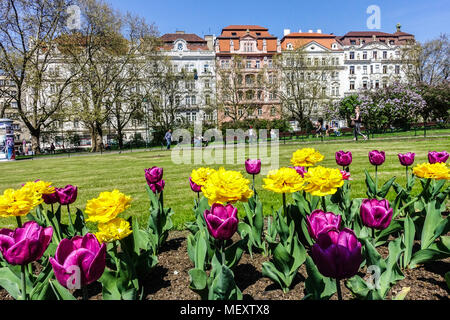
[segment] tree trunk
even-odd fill
[[[102,151],[104,146],[103,145],[103,131],[101,126],[102,125],[97,123],[95,126],[96,134],[96,147],[95,152],[100,152]]]
[[[119,150],[122,150],[123,148],[123,134],[121,130],[118,130],[117,134],[118,142]]]
[[[32,150],[35,155],[40,154],[41,154],[40,143],[40,130],[35,131],[31,132]]]
[[[91,152],[96,152],[97,146],[97,132],[93,126],[90,128],[91,140]]]

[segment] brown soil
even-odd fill
[[[159,263],[149,275],[145,282],[146,298],[150,300],[199,300],[199,296],[189,289],[189,271],[193,266],[187,254],[186,239],[189,231],[173,231],[170,235],[159,256]],[[300,268],[298,276],[294,281],[294,286],[289,293],[285,294],[280,288],[269,279],[262,275],[262,263],[270,259],[260,254],[253,254],[253,259],[245,252],[238,266],[234,268],[235,281],[243,293],[245,300],[301,300],[304,296],[304,282],[307,275],[305,265]],[[412,270],[404,270],[405,279],[397,283],[388,295],[388,300],[405,288],[410,287],[411,291],[407,295],[406,300],[450,300],[450,291],[447,286],[444,276],[446,272],[450,271],[450,258],[444,260],[433,262]],[[101,300],[101,286],[98,282],[89,286],[90,300]],[[342,285],[342,292],[345,300],[353,299],[351,292]],[[12,300],[5,290],[0,290],[0,300]],[[384,257],[389,253],[386,247],[379,247],[379,252]],[[75,296],[81,300],[80,292],[74,292]],[[337,300],[336,295],[331,300]],[[365,277],[364,273],[359,276]]]

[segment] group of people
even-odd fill
[[[354,141],[358,141],[358,137],[361,136],[366,140],[369,138],[361,132],[362,118],[360,108],[356,106],[355,112],[355,116],[351,118],[351,125],[354,129]],[[323,139],[324,134],[329,137],[331,130],[329,124],[324,125],[324,119],[319,119],[315,126],[315,133],[317,137],[322,137]],[[166,144],[167,150],[170,150],[172,142],[172,131],[170,128],[166,133],[164,139]],[[252,126],[248,131],[249,142],[254,143],[258,139],[255,131]],[[205,142],[202,136],[194,138],[194,146],[202,146]],[[271,128],[270,133],[271,139],[273,140],[277,139],[277,135],[275,130]],[[335,135],[340,135],[338,130]]]

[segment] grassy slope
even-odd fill
[[[176,165],[172,163],[170,153],[163,151],[143,152],[94,156],[83,156],[67,158],[0,163],[1,172],[0,181],[0,193],[9,188],[17,188],[24,182],[39,179],[52,182],[56,187],[62,187],[68,184],[79,186],[79,194],[76,206],[84,210],[87,200],[96,197],[103,191],[110,191],[116,188],[133,198],[133,205],[122,216],[126,218],[131,215],[138,215],[141,221],[145,221],[148,216],[148,200],[145,187],[144,169],[154,166],[164,167],[164,177],[166,181],[165,198],[165,205],[173,208],[176,213],[173,218],[175,224],[178,229],[183,228],[183,223],[193,218],[192,206],[196,195],[191,192],[188,179],[192,170],[198,167],[194,165]],[[368,152],[374,149],[386,151],[387,160],[380,170],[380,183],[384,183],[396,174],[398,183],[405,184],[405,169],[399,165],[397,153],[416,152],[416,164],[426,162],[428,151],[435,151],[449,150],[450,144],[450,138],[433,138],[425,139],[421,138],[407,140],[333,143],[314,143],[304,144],[296,143],[280,145],[280,166],[289,166],[292,153],[296,150],[303,147],[314,147],[327,157],[321,165],[335,167],[334,153],[339,150],[352,151],[354,159],[351,169],[353,182],[354,197],[364,197],[366,190],[364,176],[364,169],[368,168],[372,174],[374,170],[368,161]],[[264,210],[267,215],[271,212],[271,206],[277,207],[281,205],[280,196],[262,189],[262,176],[256,179],[257,187],[264,202]],[[15,219],[0,219],[0,226],[9,227],[15,226]],[[245,168],[241,165],[224,165],[228,169],[240,170],[245,173]],[[387,198],[391,199],[395,196],[391,193]],[[212,167],[218,168],[221,166],[217,165]]]

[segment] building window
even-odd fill
[[[209,89],[210,87],[210,81],[209,80],[205,80],[205,84],[204,85],[206,89]]]
[[[373,59],[377,59],[377,51],[373,51]]]
[[[258,59],[256,62],[256,69],[260,69],[260,62]]]
[[[350,60],[356,59],[355,58],[355,52],[351,51],[353,52],[350,52]]]
[[[373,65],[371,65],[370,68],[370,73],[373,74],[374,72]]]
[[[356,82],[352,81],[350,83],[350,90],[355,90],[355,83]]]
[[[401,66],[397,65],[395,67],[395,74],[399,75],[400,73],[400,67]]]
[[[209,64],[204,64],[204,73],[208,73],[209,71]]]
[[[258,116],[262,116],[263,112],[263,109],[262,108],[258,108],[257,111]]]
[[[363,54],[363,59],[366,60],[367,60],[367,51],[364,51]]]
[[[367,75],[368,68],[366,67],[368,66],[363,66],[363,74]]]
[[[196,105],[196,96],[191,96],[191,103],[192,105]]]
[[[383,74],[387,74],[387,66],[385,65],[383,65]]]
[[[320,59],[316,58],[314,60],[314,65],[317,66],[319,65],[319,60]]]
[[[380,85],[379,80],[376,80],[375,84],[375,88],[378,89],[379,89]]]
[[[249,69],[250,69],[252,65],[251,60],[247,60],[246,63],[246,68]]]
[[[186,105],[188,105],[188,107],[191,103],[190,96],[186,96],[186,100],[184,101],[186,101]]]
[[[352,45],[356,45],[356,40],[350,40],[350,44]]]
[[[367,89],[367,81],[363,81],[363,89]]]
[[[205,97],[205,101],[206,105],[210,105],[211,103],[211,99],[210,95],[206,95]]]
[[[273,61],[274,60],[270,59],[268,61],[268,67],[271,68],[273,67]]]
[[[388,54],[387,51],[383,51],[383,59],[387,59],[388,58]]]
[[[355,66],[350,66],[350,74],[353,75],[355,74]]]

